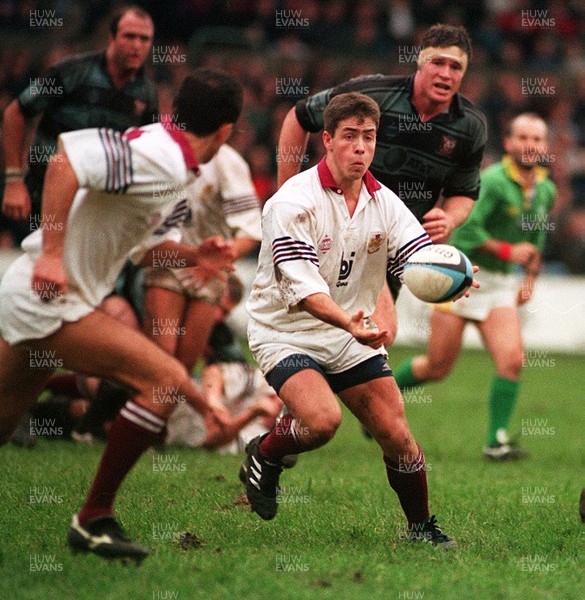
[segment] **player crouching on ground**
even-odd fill
[[[212,415],[221,427],[226,417],[226,408],[211,404],[197,389],[183,365],[139,333],[95,308],[110,291],[131,249],[167,222],[173,221],[179,193],[196,176],[198,163],[210,160],[230,134],[241,110],[242,96],[241,84],[226,74],[203,69],[186,77],[175,100],[176,119],[184,128],[158,122],[123,134],[106,129],[90,129],[62,134],[46,175],[42,204],[43,222],[53,226],[36,231],[23,241],[24,255],[13,262],[0,282],[0,441],[6,442],[28,408],[34,403],[56,366],[116,381],[136,392],[114,420],[94,484],[80,513],[74,516],[67,541],[74,550],[90,551],[102,556],[143,559],[149,551],[128,539],[113,513],[113,503],[120,484],[147,447],[163,439],[167,417],[176,404],[159,397],[159,390],[173,390],[178,400],[185,399],[204,415]],[[230,246],[213,240],[197,247],[175,250],[190,265],[200,264],[214,274],[230,266],[232,255]],[[144,254],[142,265],[153,259],[153,251]]]
[[[253,439],[246,449],[245,480],[247,494],[253,510],[266,520],[274,518],[277,510],[277,493],[283,457],[315,449],[331,440],[343,417],[336,394],[372,434],[384,452],[384,460],[390,485],[395,491],[408,520],[409,540],[423,539],[446,549],[456,544],[438,528],[434,517],[429,515],[425,458],[407,425],[402,398],[386,362],[384,346],[388,332],[378,330],[371,318],[388,270],[401,277],[403,265],[412,253],[432,243],[421,225],[395,194],[380,184],[368,170],[374,154],[380,111],[375,101],[357,92],[337,95],[326,107],[323,140],[327,154],[317,166],[289,179],[267,203],[263,213],[263,236],[258,269],[247,308],[251,318],[248,333],[250,347],[267,380],[290,410],[269,434]]]

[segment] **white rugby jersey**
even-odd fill
[[[113,289],[114,283],[131,249],[157,231],[159,244],[164,235],[181,237],[175,229],[188,212],[185,188],[195,177],[198,170],[198,163],[184,134],[168,125],[158,123],[138,128],[132,128],[121,134],[109,129],[88,129],[64,133],[60,137],[79,184],[67,221],[64,251],[64,265],[69,278],[69,286],[95,307]],[[41,227],[23,241],[22,248],[36,261],[42,247],[42,229],[51,228],[51,215],[47,215]]]
[[[212,236],[221,235],[227,240],[243,237],[259,241],[262,239],[260,202],[257,196],[248,164],[238,152],[225,143],[210,161],[200,166],[200,175],[187,189],[191,215],[182,225],[183,242],[195,245]]]
[[[343,192],[337,187],[324,158],[318,165],[288,180],[264,206],[262,221],[263,235],[257,272],[247,306],[250,317],[271,328],[281,331],[294,331],[333,327],[297,308],[298,303],[307,296],[321,292],[328,295],[351,315],[361,309],[367,317],[372,315],[388,269],[401,279],[404,262],[416,251],[431,244],[430,238],[412,214],[395,194],[376,180],[368,170],[364,176],[358,203],[354,215],[350,218]]]

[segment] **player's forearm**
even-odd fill
[[[26,121],[21,111],[17,100],[13,100],[6,108],[3,115],[3,143],[5,168],[18,169],[22,169],[22,158],[26,125]]]
[[[443,209],[450,219],[454,229],[464,223],[469,215],[474,205],[475,201],[469,197],[461,196],[453,196],[444,200],[442,206]]]
[[[279,189],[284,182],[299,172],[302,159],[305,152],[309,135],[300,125],[296,116],[295,108],[293,107],[286,116],[283,123],[277,149],[277,185]]]
[[[42,198],[41,223],[50,223],[52,227],[42,227],[43,241],[43,253],[47,255],[62,257],[65,239],[67,220],[72,204],[79,187],[77,179],[66,154],[60,143],[57,152],[53,157],[48,166],[45,178]]]
[[[209,365],[203,370],[202,382],[204,393],[210,402],[221,403],[224,389],[224,379],[220,368],[215,365]]]
[[[299,307],[309,313],[316,318],[326,323],[347,331],[350,320],[350,315],[332,300],[331,297],[324,293],[316,293],[306,297],[299,303]]]

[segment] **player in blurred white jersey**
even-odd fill
[[[216,277],[203,282],[201,267],[185,267],[176,256],[167,255],[145,271],[145,294],[143,327],[145,334],[172,355],[176,356],[190,371],[202,355],[214,323],[213,314],[225,291],[226,281],[224,277]],[[200,167],[200,176],[187,188],[188,214],[181,226],[182,243],[197,245],[207,238],[218,235],[231,242],[234,260],[247,254],[258,245],[261,239],[261,216],[260,205],[247,163],[233,148],[225,143],[213,159]]]
[[[185,367],[143,336],[95,308],[112,289],[116,278],[131,249],[157,229],[174,223],[181,205],[176,200],[197,174],[198,164],[210,160],[230,134],[241,110],[242,94],[240,83],[224,73],[202,69],[185,78],[175,100],[176,122],[184,126],[184,131],[168,122],[128,130],[124,135],[109,129],[87,129],[60,135],[58,151],[48,168],[43,195],[43,222],[52,224],[28,236],[23,243],[25,254],[10,265],[0,285],[0,441],[6,442],[28,408],[34,403],[56,366],[117,381],[136,391],[115,419],[93,486],[80,512],[73,519],[67,540],[74,550],[89,551],[105,557],[143,559],[149,551],[129,539],[114,516],[113,505],[120,484],[146,449],[164,437],[165,422],[176,401],[183,398],[204,414],[213,415],[220,427],[225,417],[225,408],[209,403],[193,383]],[[178,250],[187,263],[204,265],[211,273],[230,267],[232,256],[230,246],[214,240],[196,247]],[[156,248],[149,249],[142,258],[143,265],[151,261]],[[162,247],[178,249],[177,242],[165,241]]]

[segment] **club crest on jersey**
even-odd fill
[[[138,99],[134,99],[134,114],[137,116],[142,116],[146,108],[146,103]]]
[[[443,135],[441,138],[441,145],[438,151],[438,153],[444,156],[450,156],[452,155],[457,143],[457,140],[451,136]]]
[[[386,238],[386,235],[382,232],[370,232],[368,244],[367,249],[367,254],[372,254],[378,252]]]
[[[332,245],[332,239],[327,235],[319,242],[318,246],[318,250],[322,253],[325,254],[331,249]]]

